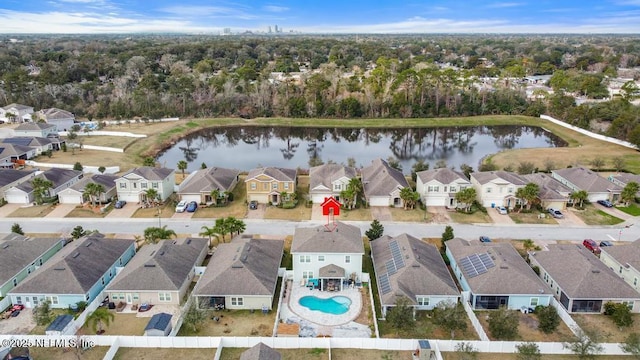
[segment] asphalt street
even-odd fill
[[[455,236],[467,239],[473,239],[483,235],[493,238],[501,238],[543,240],[582,240],[588,237],[595,240],[632,241],[640,238],[640,226],[633,223],[628,223],[627,227],[621,225],[613,226],[581,226],[563,227],[556,225],[521,225],[471,224],[452,224]],[[189,234],[196,236],[201,230],[202,226],[213,226],[215,220],[170,219],[119,219],[45,218],[40,219],[26,218],[0,218],[0,232],[9,232],[12,224],[19,223],[25,233],[59,233],[68,234],[76,226],[80,225],[86,230],[97,230],[103,233],[130,234],[142,234],[145,228],[155,226],[166,226],[179,234]],[[250,234],[275,235],[292,235],[296,227],[308,227],[325,224],[321,221],[306,221],[296,222],[281,220],[264,220],[244,219],[247,227],[245,233]],[[418,237],[440,237],[445,228],[445,224],[430,224],[399,222],[382,222],[385,230],[383,234],[394,236],[402,233],[406,233]],[[370,227],[370,222],[344,222],[358,226],[365,232]]]

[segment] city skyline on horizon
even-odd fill
[[[328,0],[321,3],[306,3],[287,0],[273,1],[257,0],[247,4],[224,1],[187,0],[180,3],[168,0],[158,0],[151,5],[141,1],[89,0],[7,0],[0,8],[0,34],[87,34],[132,33],[183,33],[229,34],[246,32],[273,33],[338,34],[393,34],[452,33],[471,34],[475,33],[542,34],[640,34],[640,0],[587,0],[579,2],[575,0],[505,1],[484,2],[469,0],[452,3],[445,0],[425,1],[410,1],[401,5],[385,0],[339,2],[334,0]],[[274,31],[276,24],[281,31]]]

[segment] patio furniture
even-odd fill
[[[141,304],[138,310],[138,312],[145,312],[150,310],[153,306],[152,304],[144,303],[142,304]]]
[[[127,304],[124,302],[119,302],[116,308],[116,312],[122,312],[125,308]]]

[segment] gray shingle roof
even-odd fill
[[[525,185],[529,182],[521,176],[513,172],[501,171],[487,171],[485,172],[475,172],[470,175],[473,178],[480,184],[485,184],[497,179],[500,179],[509,183],[516,185]]]
[[[4,143],[0,143],[0,157],[21,156],[25,154],[33,151],[31,147],[23,145],[7,143],[2,142]]]
[[[251,348],[243,352],[240,357],[240,360],[281,360],[281,354],[277,351],[268,346],[261,342],[257,344]]]
[[[230,188],[237,179],[239,175],[239,171],[234,169],[230,169],[215,167],[198,170],[188,176],[180,185],[178,193],[181,194],[192,194],[207,193],[207,194],[216,189],[223,191],[230,191],[234,189]]]
[[[283,255],[284,241],[280,240],[256,239],[249,239],[245,237],[236,237],[229,243],[219,245],[210,260],[205,272],[201,277],[193,292],[195,296],[255,295],[273,296],[278,276],[278,270]]]
[[[29,123],[23,123],[16,127],[15,130],[20,131],[40,131],[45,129],[56,128],[56,125],[52,124],[42,123],[41,122],[35,123],[31,122]]]
[[[52,143],[52,141],[46,138],[40,137],[12,137],[8,138],[2,139],[2,143],[6,144],[10,144],[19,145],[30,147],[39,147],[47,145]]]
[[[64,110],[56,108],[46,108],[48,109],[43,109],[38,112],[47,120],[47,121],[59,119],[64,119],[75,118],[75,117],[71,112]]]
[[[311,167],[309,172],[310,189],[312,193],[318,186],[323,186],[329,190],[332,190],[332,181],[344,177],[351,179],[356,177],[356,172],[354,168],[349,167],[337,164],[325,164],[319,166]]]
[[[65,240],[60,238],[30,238],[15,234],[5,234],[0,237],[0,286],[8,281],[20,271],[35,261],[39,257],[57,244]]]
[[[24,110],[32,108],[32,107],[29,106],[16,103],[12,103],[8,105],[3,108],[7,110],[14,108],[20,110]]]
[[[337,265],[333,264],[329,264],[329,265],[324,266],[319,269],[319,278],[344,278],[346,273],[345,269]]]
[[[121,177],[125,177],[130,174],[134,174],[138,175],[147,180],[163,180],[172,174],[175,170],[167,168],[160,168],[144,166],[145,167],[140,167],[132,169],[126,173]]]
[[[640,183],[640,175],[633,174],[627,173],[618,173],[620,174],[613,175],[611,176],[622,183],[627,184],[630,182],[633,182]]]
[[[86,294],[92,286],[96,284],[112,265],[134,244],[134,240],[122,239],[106,239],[102,234],[93,234],[75,241],[67,245],[34,273],[10,292],[17,294]]]
[[[540,251],[531,255],[540,265],[541,270],[545,271],[556,281],[558,285],[571,299],[640,299],[640,294],[636,291],[582,245],[548,245],[548,251]]]
[[[291,247],[291,253],[347,253],[364,254],[364,247],[360,228],[356,226],[346,224],[340,221],[336,222],[337,227],[332,231],[328,231],[324,225],[308,228],[296,228]]]
[[[408,183],[402,172],[390,167],[386,161],[381,159],[376,159],[372,161],[372,165],[362,169],[362,180],[364,191],[366,197],[381,196],[389,196],[395,189],[409,187]]]
[[[580,189],[589,192],[587,193],[608,192],[610,191],[615,192],[621,192],[622,188],[594,172],[588,169],[581,167],[577,167],[573,168],[569,168],[554,170],[552,172],[565,179]]]
[[[380,286],[377,287],[382,305],[394,305],[398,295],[404,295],[416,305],[416,296],[423,295],[458,296],[459,291],[440,253],[436,247],[407,234],[402,234],[395,237],[385,236],[371,242],[371,254],[373,259],[376,277],[377,279],[387,273],[392,291],[384,294]],[[387,268],[387,263],[394,258],[389,244],[395,240],[400,248],[404,266],[395,271]]]
[[[103,186],[105,193],[116,186],[115,181],[118,177],[117,175],[107,174],[94,174],[92,175],[83,177],[82,179],[70,187],[73,189],[80,192],[84,192],[85,187],[90,183],[95,183]]]
[[[572,191],[572,190],[557,180],[552,177],[548,174],[540,173],[535,173],[533,174],[527,174],[521,176],[529,182],[537,184],[540,190],[539,195],[540,199],[545,200],[567,200],[569,195]]]
[[[80,171],[58,168],[50,168],[39,174],[35,177],[40,177],[45,179],[51,181],[54,189],[64,184],[74,178],[77,178],[84,173]],[[28,193],[33,190],[31,183],[31,181],[26,181],[15,187]]]
[[[196,263],[201,254],[208,248],[208,240],[201,238],[184,238],[177,240],[164,240],[156,244],[146,245],[141,249],[110,284],[107,290],[112,291],[138,290],[143,291],[176,291],[180,289],[188,277],[194,266],[201,265]]]
[[[550,290],[519,254],[511,244],[494,242],[488,243],[482,243],[476,240],[471,241],[457,238],[447,241],[446,245],[459,267],[460,259],[473,254],[488,253],[495,265],[482,274],[470,277],[463,273],[474,294],[481,295],[538,294],[550,294]]]
[[[632,267],[638,271],[640,271],[640,239],[626,245],[621,246],[603,247],[601,249],[601,251],[608,254],[622,265],[625,266],[628,264]]]
[[[153,315],[147,324],[144,330],[160,330],[164,331],[167,327],[171,321],[172,315],[165,313],[158,313]]]
[[[268,176],[278,181],[295,181],[297,174],[297,169],[293,169],[273,167],[263,167],[261,168],[257,168],[250,170],[245,181],[246,182],[263,174]]]
[[[0,187],[2,187],[17,181],[24,178],[30,177],[35,171],[33,170],[24,170],[4,169],[0,169]]]
[[[426,183],[432,180],[435,180],[443,184],[449,184],[453,182],[459,181],[469,183],[469,181],[463,173],[447,168],[440,168],[436,169],[432,169],[423,171],[417,173],[417,177],[421,179],[422,183]]]

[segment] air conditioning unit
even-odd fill
[[[413,359],[424,360],[431,360],[433,355],[433,358],[435,358],[435,354],[431,348],[430,343],[428,340],[419,340],[418,343],[418,347],[414,353],[413,355]]]

